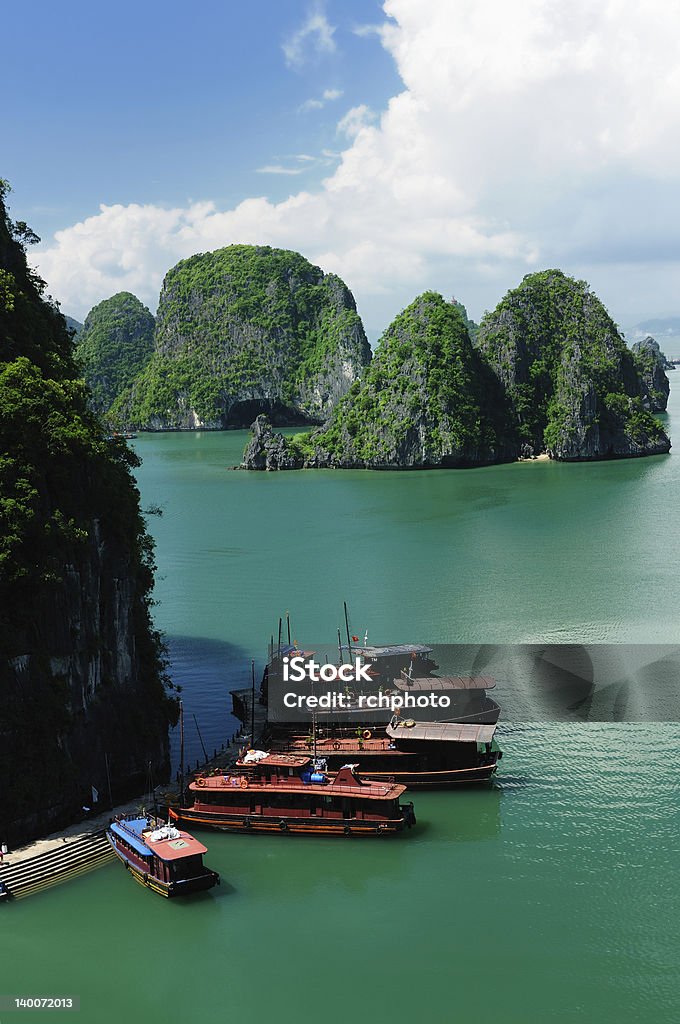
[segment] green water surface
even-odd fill
[[[135,885],[118,863],[34,898],[1,908],[0,969],[3,993],[81,995],[80,1022],[275,1021],[496,1021],[512,1024],[578,1021],[624,1024],[679,1021],[680,815],[678,792],[680,729],[677,725],[534,724],[502,726],[503,760],[495,788],[414,795],[419,826],[409,835],[384,841],[200,834],[209,847],[208,864],[222,873],[222,886],[186,902],[165,901]],[[354,629],[373,641],[506,642],[677,642],[680,599],[680,458],[676,456],[589,465],[521,464],[479,470],[417,473],[321,472],[252,475],[227,471],[239,459],[246,433],[143,435],[134,444],[144,461],[138,475],[144,505],[161,504],[165,515],[149,520],[158,545],[157,623],[168,634],[175,680],[183,685],[188,718],[195,713],[208,747],[217,746],[234,727],[227,690],[247,682],[253,657],[259,670],[278,616],[290,610],[295,638],[333,636],[347,599]],[[668,425],[680,440],[680,390],[672,394]],[[191,758],[200,756],[198,736],[187,727]]]

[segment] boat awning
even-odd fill
[[[423,741],[475,742],[484,743],[491,743],[496,730],[496,725],[488,724],[443,723],[433,722],[417,722],[409,728],[402,722],[398,725],[389,724],[386,728],[387,735],[394,739],[405,739]]]
[[[421,644],[403,644],[380,646],[366,646],[360,642],[351,645],[351,650],[353,654],[357,654],[366,658],[383,658],[432,654],[432,648]],[[348,645],[346,644],[340,646],[343,651],[349,650]]]
[[[161,859],[165,861],[171,861],[194,855],[207,853],[207,848],[192,836],[189,833],[181,832],[179,838],[154,842],[152,845],[153,852]]]
[[[142,856],[147,857],[151,856],[151,850],[138,838],[133,834],[131,830],[124,829],[115,822],[112,822],[109,829],[117,836],[126,842]]]
[[[394,684],[401,690],[408,691],[424,691],[429,692],[433,691],[468,690],[486,690],[494,688],[496,684],[495,678],[483,676],[470,676],[466,677],[456,676],[429,677],[409,679],[403,674],[402,677],[394,680]]]

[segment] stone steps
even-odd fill
[[[0,881],[4,882],[10,895],[18,899],[35,893],[84,873],[111,861],[115,856],[103,831],[86,835],[55,849],[13,865],[3,865],[0,869]]]

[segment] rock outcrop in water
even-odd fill
[[[88,314],[82,329],[76,337],[76,358],[91,392],[91,406],[100,415],[107,415],[119,394],[130,385],[150,360],[153,351],[154,317],[136,296],[128,292],[121,292],[97,304]]]
[[[660,425],[644,406],[649,392],[636,362],[604,308],[585,283],[572,280],[557,270],[527,276],[481,323],[474,348],[459,306],[447,303],[436,293],[425,293],[400,315],[386,332],[368,370],[337,405],[322,430],[285,439],[260,422],[244,457],[243,468],[358,467],[389,469],[474,466],[547,452],[552,458],[575,461],[667,453],[671,444]]]
[[[492,374],[472,346],[460,308],[431,291],[419,297],[395,319],[382,338],[371,365],[337,405],[322,430],[288,439],[273,433],[267,424],[256,422],[254,437],[244,456],[244,467],[255,469],[317,467],[394,469],[484,465],[516,456],[515,447],[504,438],[506,425],[504,398]]]
[[[633,344],[632,350],[637,358],[638,368],[645,386],[645,392],[643,399],[646,408],[653,412],[662,412],[666,410],[670,388],[670,384],[666,373],[666,369],[674,369],[673,365],[667,359],[656,340],[649,335],[645,338]]]
[[[87,403],[88,394],[73,361],[71,336],[60,313],[41,297],[43,285],[29,269],[2,201],[7,185],[0,182],[0,561],[0,839],[13,845],[63,824],[93,802],[92,786],[108,800],[107,758],[114,797],[142,792],[150,762],[158,782],[169,770],[168,726],[176,708],[166,692],[161,646],[150,620],[149,606],[153,575],[152,549],[139,508],[139,497],[130,470],[136,459],[123,443],[109,442]]]
[[[154,353],[148,366],[116,404],[115,411],[120,426],[154,429],[216,429],[249,425],[258,413],[266,413],[278,424],[322,423],[371,360],[370,349],[351,293],[337,276],[324,273],[295,252],[261,246],[235,245],[214,252],[197,255],[179,263],[165,276],[158,309]]]
[[[476,343],[504,390],[511,407],[511,428],[526,454],[546,452],[553,458],[570,461],[651,455],[669,451],[670,442],[660,425],[644,407],[646,388],[634,359],[606,310],[585,282],[573,280],[556,269],[526,276],[519,287],[509,292],[493,312],[483,318]]]

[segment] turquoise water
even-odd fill
[[[80,994],[82,1022],[266,1020],[385,1021],[498,1019],[505,1023],[677,1021],[680,934],[678,770],[680,766],[679,725],[529,724],[503,727],[501,769],[495,789],[414,795],[419,827],[406,836],[384,841],[201,834],[209,847],[208,864],[222,873],[222,887],[187,902],[165,901],[135,885],[117,863],[45,894],[2,909],[2,991]],[[158,546],[157,622],[169,638],[175,680],[183,685],[191,759],[201,754],[191,715],[195,713],[209,749],[234,730],[228,690],[249,680],[251,657],[260,671],[269,635],[289,609],[295,638],[333,636],[347,599],[354,629],[375,642],[407,639],[446,642],[678,642],[680,462],[679,456],[580,466],[533,463],[462,472],[244,474],[226,470],[238,460],[246,435],[238,433],[141,436],[135,444],[144,461],[138,475],[144,503],[164,506],[164,516],[150,520]],[[680,391],[671,397],[669,428],[680,440]]]

